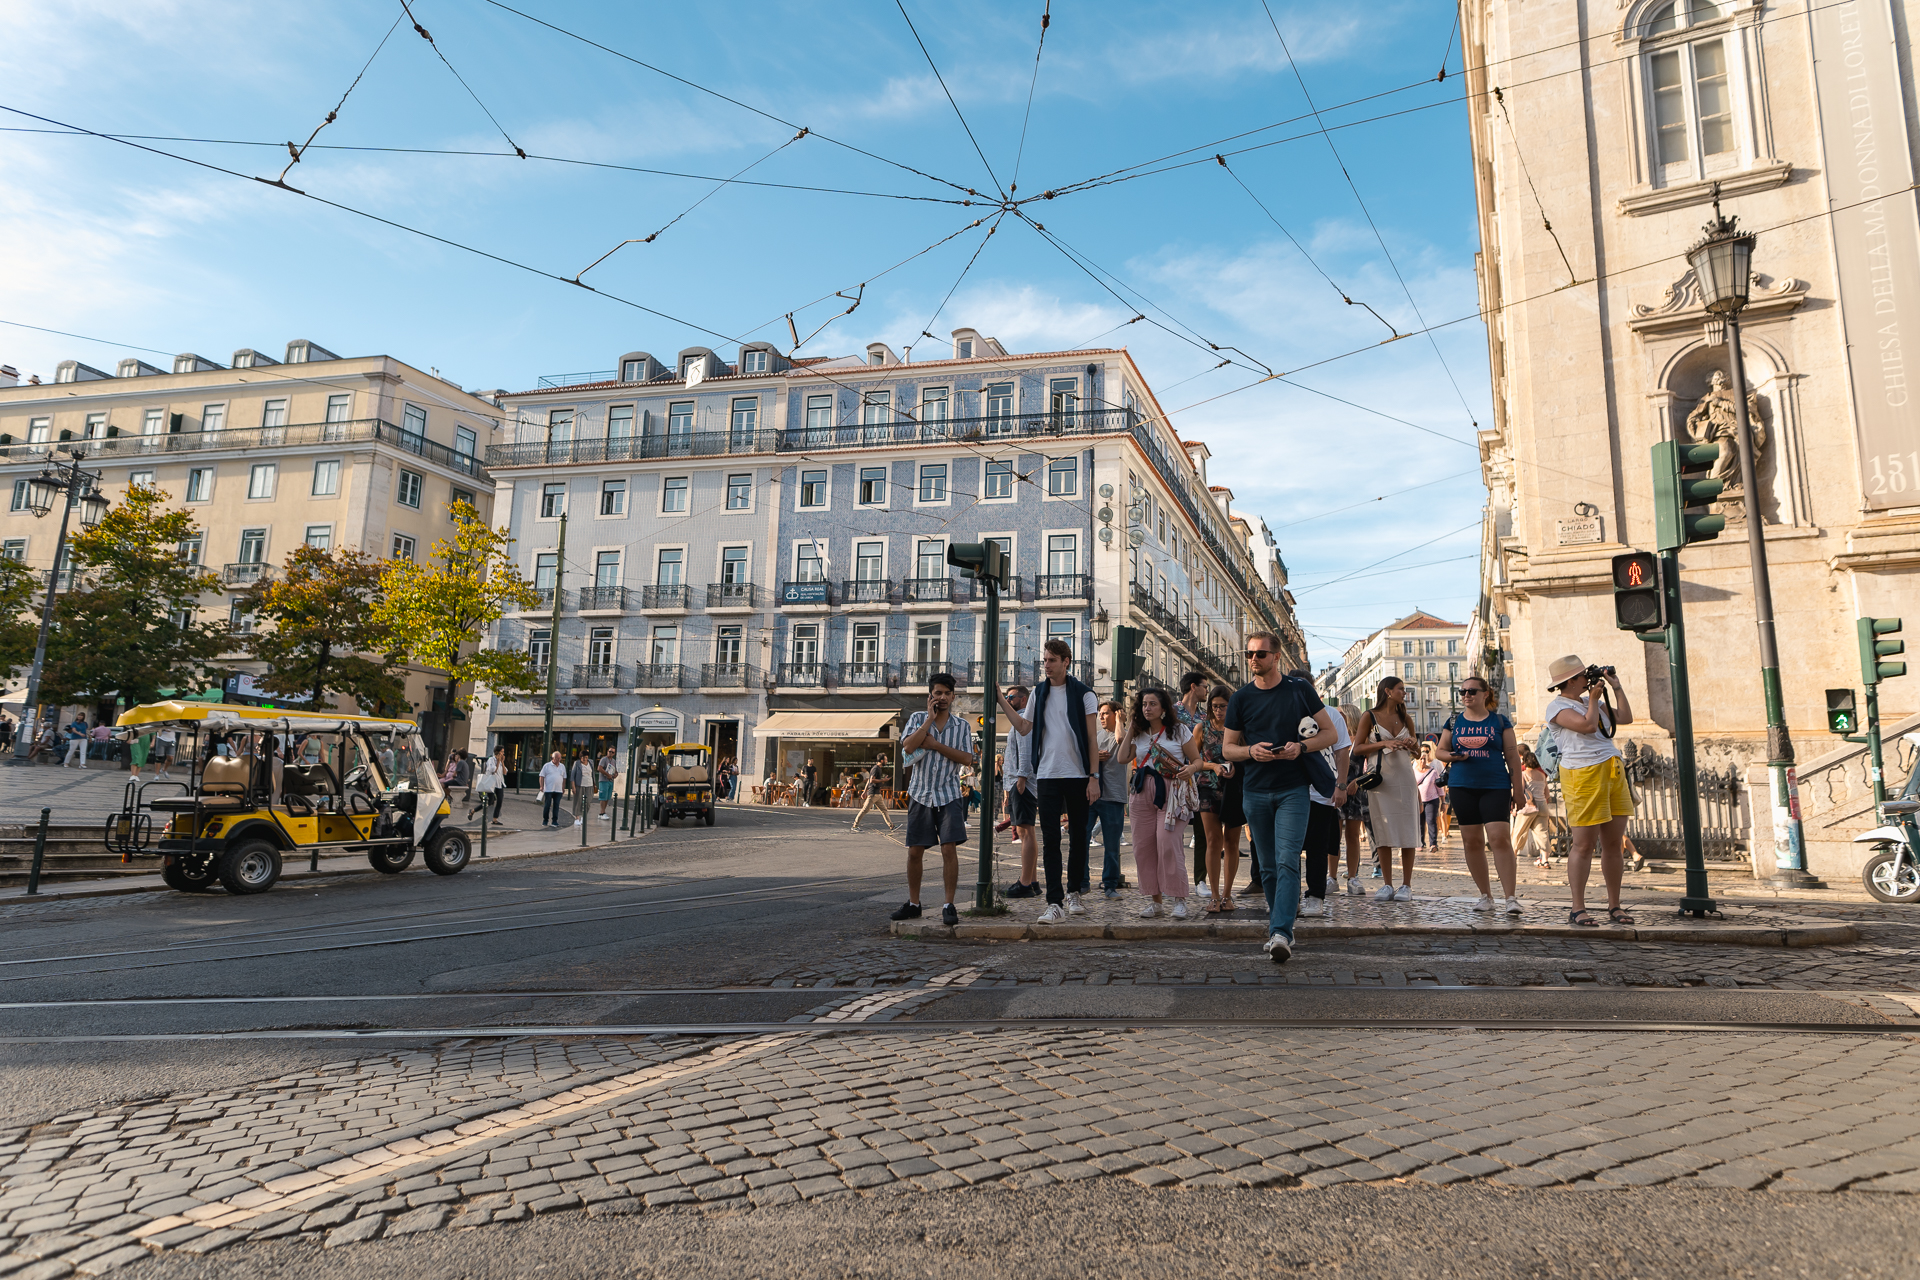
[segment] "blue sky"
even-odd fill
[[[1035,80],[1039,4],[905,5],[945,83],[944,91],[894,3],[647,6],[514,0],[514,7],[713,91],[704,93],[483,0],[413,0],[412,11],[485,109],[390,3],[266,6],[224,0],[22,0],[0,53],[0,104],[102,132],[273,144],[147,141],[144,145],[271,180],[365,66],[365,75],[287,181],[305,192],[566,278],[630,238],[583,279],[672,320],[264,185],[97,138],[0,132],[0,318],[108,340],[99,344],[0,324],[0,361],[47,378],[63,357],[105,366],[142,348],[213,356],[308,337],[342,354],[389,353],[471,388],[532,386],[539,375],[610,368],[620,351],[720,344],[703,330],[788,344],[787,311],[803,337],[847,305],[831,295],[867,283],[863,303],[803,347],[803,354],[847,353],[970,324],[1016,350],[1130,346],[1184,437],[1208,442],[1213,476],[1276,530],[1318,666],[1359,635],[1417,607],[1464,620],[1475,596],[1479,483],[1471,420],[1490,421],[1484,326],[1476,319],[1380,346],[1392,333],[1473,315],[1477,238],[1453,9],[1441,0],[1339,7],[1268,1],[1293,65],[1259,0],[1199,6],[1056,0]],[[985,235],[1017,165],[1017,198],[1122,170],[1126,179],[1035,201]],[[1329,360],[1294,380],[1352,405],[1275,381],[1241,392],[1263,365],[1280,372]],[[1308,111],[1304,78],[1365,209]],[[1106,275],[1119,299],[1029,222]],[[1243,365],[1221,369],[1207,343],[1244,351]],[[751,165],[745,177],[780,187],[714,183]],[[468,156],[329,148],[491,152]],[[0,126],[48,128],[3,112]]]

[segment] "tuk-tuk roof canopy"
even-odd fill
[[[352,728],[367,732],[416,733],[418,728],[410,721],[330,713],[301,712],[241,705],[225,705],[175,700],[137,706],[121,714],[115,723],[120,727],[172,724],[187,725],[205,723],[214,727],[253,727],[306,733],[339,732]]]
[[[666,753],[689,751],[705,753],[710,749],[703,743],[677,743],[669,746],[664,749]]]

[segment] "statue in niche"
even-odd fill
[[[1726,493],[1740,490],[1737,442],[1737,406],[1725,373],[1717,368],[1711,374],[1707,392],[1687,416],[1686,427],[1691,443],[1725,445],[1710,474],[1712,478],[1723,481]],[[1748,414],[1751,427],[1755,470],[1758,475],[1766,439],[1758,396],[1750,392],[1748,396]]]

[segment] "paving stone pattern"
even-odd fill
[[[749,1208],[833,1197],[1125,1177],[1150,1187],[1323,1187],[1346,1181],[1490,1182],[1504,1187],[1689,1185],[1794,1191],[1920,1191],[1920,1119],[1891,1104],[1920,1066],[1920,1044],[1901,1037],[1233,1030],[985,1032],[941,1037],[889,1031],[842,1035],[801,1032],[714,1044],[671,1039],[447,1047],[335,1065],[241,1090],[75,1114],[0,1139],[0,1274],[103,1274],[164,1249],[207,1254],[242,1240],[299,1236],[332,1246],[578,1209],[594,1214]]]

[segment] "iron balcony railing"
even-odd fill
[[[888,579],[856,579],[844,581],[840,603],[844,605],[869,604],[890,604],[892,580]]]
[[[572,688],[580,689],[611,689],[628,687],[623,668],[616,664],[587,664],[573,666]]]
[[[777,669],[777,683],[782,686],[821,687],[825,685],[831,666],[825,663],[790,663],[780,663]]]
[[[640,664],[634,668],[634,687],[640,689],[676,689],[682,686],[685,668],[679,664]]]
[[[1091,685],[1093,678],[1093,663],[1078,661],[1068,663],[1068,674],[1084,683]],[[1032,665],[1030,673],[1031,683],[1035,688],[1048,679],[1044,660],[1037,660]]]
[[[272,566],[262,562],[255,561],[225,564],[221,580],[228,585],[251,585],[262,581],[271,576]]]
[[[742,663],[708,663],[701,666],[700,685],[705,688],[752,689],[759,684],[759,671],[752,666]]]
[[[965,670],[956,670],[957,664],[945,661],[921,661],[901,664],[901,684],[909,686],[925,686],[933,674],[940,673],[947,673],[955,676],[956,682],[964,683]]]
[[[710,609],[744,607],[755,607],[757,603],[757,592],[754,584],[750,582],[709,583],[706,594],[706,607]]]
[[[625,610],[627,606],[627,589],[620,586],[593,586],[580,589],[579,609],[583,611],[596,610]]]
[[[904,603],[952,603],[956,594],[957,580],[947,577],[906,579],[902,582]]]
[[[1029,683],[1029,671],[1028,664],[1017,660],[1003,660],[998,663],[999,677],[995,682],[999,687],[1004,688],[1017,684]],[[984,660],[974,660],[968,664],[968,682],[976,684],[984,684],[987,664]]]
[[[213,450],[240,451],[369,442],[385,443],[476,479],[490,482],[480,460],[380,419],[356,419],[343,421],[143,435],[120,434],[112,437],[58,442],[21,442],[14,438],[0,444],[0,463],[38,461],[46,458],[53,448],[84,452],[88,458],[112,457],[133,462],[148,456],[188,454]]]
[[[544,388],[558,388],[602,382],[614,381],[618,375],[618,370],[608,370],[550,375],[543,375],[538,378],[537,386]]]
[[[1090,597],[1090,576],[1081,574],[1051,574],[1035,576],[1034,581],[1034,595],[1036,599],[1085,599]]]
[[[987,590],[985,582],[978,578],[962,579],[967,583],[968,597],[971,602],[984,603],[987,599]],[[1002,601],[1017,601],[1021,599],[1022,585],[1020,575],[1009,575],[1006,588],[1000,593]]]
[[[555,589],[551,587],[536,587],[532,589],[537,601],[534,605],[520,609],[525,613],[551,613],[555,603]],[[565,597],[565,593],[561,591],[560,607],[563,612],[568,607]]]
[[[665,609],[686,609],[688,605],[688,588],[683,584],[668,584],[642,587],[640,608],[644,610]]]
[[[840,664],[840,684],[844,687],[881,688],[886,686],[890,675],[890,664],[883,662],[848,661]]]

